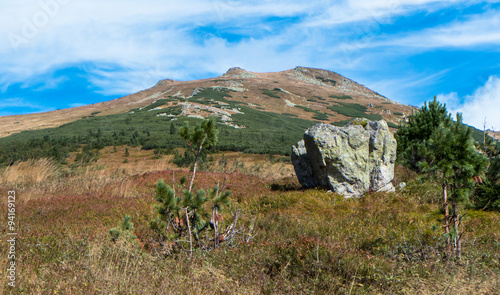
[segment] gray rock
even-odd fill
[[[394,163],[396,159],[396,142],[385,121],[369,121],[365,119],[356,119],[347,125],[341,128],[322,123],[317,124],[306,131],[304,135],[304,140],[299,142],[296,147],[292,147],[292,160],[298,179],[302,186],[307,188],[319,186],[324,187],[347,197],[363,195],[366,191],[395,191],[391,182],[394,176]]]
[[[311,164],[304,145],[304,140],[302,140],[297,143],[297,147],[292,146],[292,151],[291,158],[296,174],[301,185],[306,188],[312,188],[318,186],[318,184],[314,177],[312,177],[313,173]]]

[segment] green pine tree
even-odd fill
[[[185,122],[184,126],[181,128],[180,133],[181,137],[186,141],[189,150],[194,154],[195,158],[192,175],[188,190],[190,193],[195,178],[198,162],[203,149],[204,148],[209,147],[216,144],[218,138],[217,136],[218,132],[216,128],[216,120],[213,116],[208,119],[203,120],[201,124],[196,125],[194,128],[190,128],[188,122]]]
[[[412,168],[422,171],[425,164],[431,162],[433,158],[428,156],[433,154],[429,147],[429,141],[438,128],[451,128],[453,121],[448,113],[444,104],[440,104],[434,96],[433,101],[424,103],[424,106],[418,112],[411,115],[408,122],[399,126],[399,129],[395,136],[398,142],[398,161],[403,164]],[[500,150],[496,141],[491,137],[486,134],[486,130],[484,130],[484,138],[478,149],[488,156],[490,163],[482,180],[476,179],[477,181],[484,182],[477,187],[472,198],[476,207],[480,209],[500,210]],[[433,136],[436,137],[441,136],[443,132],[441,131]]]
[[[177,130],[174,123],[172,121],[170,125],[170,129],[169,131],[171,135],[177,134]]]
[[[185,182],[185,178],[177,185],[174,183],[171,187],[161,179],[157,182],[155,192],[155,199],[159,203],[153,207],[158,217],[150,222],[150,227],[161,237],[160,241],[174,241],[181,249],[180,241],[187,235],[189,239],[190,249],[191,254],[194,247],[208,247],[204,243],[209,240],[207,236],[207,230],[214,230],[214,247],[217,247],[221,240],[221,233],[219,227],[219,223],[221,220],[220,209],[230,207],[229,195],[230,191],[224,191],[218,186],[208,191],[208,195],[204,190],[199,190],[195,193],[183,189],[181,193],[177,195],[176,188],[180,190]],[[207,212],[205,203],[211,202],[212,206],[212,212]]]
[[[447,128],[453,121],[447,111],[446,106],[438,102],[434,96],[433,102],[424,103],[424,106],[420,108],[419,112],[411,114],[407,123],[400,125],[395,137],[398,143],[397,149],[398,161],[414,169],[418,169],[419,162],[427,160],[425,158],[427,146],[427,142],[436,129],[440,126]]]
[[[493,210],[500,211],[500,150],[497,144],[493,141],[491,137],[488,137],[485,141],[487,144],[484,151],[489,158],[490,162],[485,174],[484,182],[477,187],[474,196],[474,203],[476,208],[484,210]]]
[[[458,259],[461,254],[460,231],[459,229],[461,218],[458,207],[462,203],[467,202],[474,188],[475,184],[474,179],[483,173],[487,164],[487,158],[476,150],[470,129],[462,123],[462,118],[461,114],[457,114],[457,122],[445,123],[440,124],[431,134],[429,140],[426,141],[421,154],[423,160],[418,163],[418,167],[423,171],[437,176],[442,183],[443,193],[443,208],[445,212],[444,224],[445,234],[447,241],[447,250],[450,251],[452,245]],[[451,202],[451,214],[450,216],[448,201]]]

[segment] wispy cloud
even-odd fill
[[[499,114],[500,96],[500,77],[496,76],[491,76],[485,84],[479,88],[472,94],[460,99],[456,93],[442,94],[437,97],[439,101],[446,102],[449,110],[453,113],[461,112],[463,115],[464,122],[481,130],[483,129],[485,120],[487,129],[500,130],[500,118]]]
[[[321,13],[307,23],[307,26],[316,26],[318,27],[333,26],[358,22],[376,22],[382,24],[391,22],[396,18],[414,13],[417,11],[424,11],[431,12],[462,3],[466,3],[469,1],[461,0],[444,0],[440,1],[434,0],[349,0],[347,1],[334,1],[333,4],[322,10],[317,10]]]
[[[299,65],[321,67],[352,75],[368,86],[394,99],[401,99],[408,103],[419,104],[410,100],[422,91],[419,87],[432,85],[446,80],[448,66],[438,69],[408,61],[409,57],[440,48],[467,50],[475,46],[488,46],[490,51],[497,50],[500,40],[500,21],[497,1],[433,0],[403,0],[289,1],[195,0],[186,2],[153,0],[139,2],[134,0],[90,0],[86,1],[64,0],[24,0],[3,2],[0,18],[0,93],[19,83],[31,91],[57,88],[69,84],[64,78],[53,74],[62,69],[79,66],[78,77],[86,81],[89,89],[100,95],[123,95],[153,86],[157,80],[168,78],[183,80],[221,74],[230,67],[239,66],[255,71],[269,71],[282,70]],[[453,9],[466,11],[453,20],[440,22],[438,26],[426,21],[427,15],[440,13],[448,9]],[[401,19],[417,15],[421,18],[415,27],[392,28]],[[467,9],[479,3],[487,8]],[[429,98],[423,94],[421,99]]]
[[[48,107],[43,106],[38,104],[31,101],[28,101],[22,98],[7,98],[5,99],[0,99],[0,116],[3,116],[16,114],[16,110],[21,108],[22,109],[28,109],[32,112],[44,112],[54,110],[54,108]]]
[[[425,88],[441,80],[450,69],[445,69],[435,73],[419,73],[400,78],[388,79],[380,81],[368,81],[367,86],[372,89],[378,89],[379,92],[399,102],[411,105],[419,106],[425,100],[431,99],[431,97],[424,96]],[[423,99],[421,103],[416,103],[410,99],[415,95],[421,95]]]
[[[429,49],[433,48],[454,47],[468,47],[490,45],[496,46],[500,44],[500,10],[491,10],[484,13],[472,15],[463,20],[458,20],[450,23],[416,32],[407,33],[397,36],[389,36],[379,42],[375,42],[370,46],[399,46],[407,48],[425,48]]]

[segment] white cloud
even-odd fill
[[[92,86],[99,88],[99,92],[106,95],[131,93],[152,86],[158,79],[169,78],[182,80],[213,73],[221,74],[230,67],[238,66],[255,71],[281,70],[299,65],[343,69],[367,68],[380,58],[371,52],[359,54],[370,47],[393,45],[418,46],[428,43],[425,39],[436,40],[436,44],[454,44],[461,47],[468,38],[474,42],[495,42],[500,28],[493,12],[483,21],[480,16],[466,21],[408,36],[401,36],[376,44],[378,32],[372,35],[372,23],[390,23],[396,18],[418,11],[431,11],[468,1],[462,0],[438,1],[432,0],[288,1],[196,0],[183,2],[158,0],[139,1],[133,0],[18,0],[2,3],[0,18],[0,86],[2,90],[15,83],[39,86],[40,78],[61,68],[85,64],[86,78]],[[235,42],[228,42],[214,34],[201,38],[192,34],[192,30],[200,27],[235,28],[236,32],[249,32],[249,37]],[[412,81],[427,82],[423,77],[409,77],[396,87],[388,80],[373,84],[374,89],[393,98],[398,98],[395,89],[402,93],[409,88]],[[276,28],[261,20],[267,17],[297,17],[298,21]],[[370,37],[361,40],[351,32],[336,26],[365,21],[360,33]],[[54,87],[63,80],[51,79],[40,89]],[[266,32],[263,37],[251,37],[252,30]],[[455,34],[458,38],[447,38]]]
[[[52,108],[48,108],[40,105],[39,104],[28,101],[22,98],[14,97],[16,98],[10,98],[0,99],[0,109],[11,108],[27,108],[33,110],[31,111],[40,112],[53,110]]]
[[[371,89],[376,91],[392,100],[411,105],[419,106],[414,103],[409,96],[416,96],[423,95],[424,89],[441,80],[450,69],[445,69],[438,72],[432,73],[418,73],[399,78],[389,79],[389,78],[377,81],[369,81],[364,84]],[[423,106],[423,101],[427,101],[432,99],[432,97],[424,97],[421,103]]]
[[[491,76],[485,84],[479,88],[471,95],[466,96],[463,103],[459,103],[459,99],[455,93],[447,94],[442,94],[438,96],[438,100],[443,101],[448,101],[447,106],[448,110],[454,114],[458,112],[463,113],[463,118],[464,122],[481,130],[483,129],[484,121],[486,118],[486,128],[489,129],[500,130],[500,77],[496,76]]]
[[[14,83],[34,84],[38,77],[61,68],[88,63],[98,65],[88,68],[88,79],[98,87],[112,87],[102,90],[106,93],[127,93],[155,85],[149,81],[163,78],[186,79],[199,71],[204,72],[220,71],[219,65],[230,61],[237,64],[249,56],[260,64],[267,64],[262,57],[254,59],[256,47],[265,43],[258,40],[243,41],[234,46],[212,36],[200,41],[189,32],[195,28],[205,26],[237,26],[241,22],[252,22],[254,27],[265,26],[252,18],[271,16],[286,17],[304,13],[311,6],[311,2],[301,1],[293,3],[282,1],[255,1],[251,3],[237,0],[191,1],[186,2],[151,0],[145,3],[131,0],[85,1],[63,0],[49,0],[33,1],[26,0],[3,3],[0,15],[0,37],[6,42],[0,42],[0,84],[3,90]],[[265,40],[270,43],[256,51],[272,56],[279,56],[273,40]],[[112,65],[114,69],[106,71],[100,67],[104,65]],[[270,32],[276,36],[280,32]]]
[[[307,26],[316,26],[320,27],[337,25],[342,24],[358,22],[373,22],[381,24],[390,22],[394,19],[411,13],[417,11],[424,11],[431,12],[461,3],[471,2],[464,0],[374,0],[348,0],[346,1],[333,1],[333,4],[320,10],[320,14],[314,16],[314,20],[307,22]]]
[[[461,103],[458,94],[455,92],[450,92],[452,93],[444,94],[440,94],[436,96],[436,99],[440,102],[446,105],[447,109],[452,110],[452,109],[456,109]],[[456,112],[457,111],[453,112],[456,113]]]
[[[410,47],[427,49],[447,47],[468,47],[486,45],[500,45],[500,11],[494,10],[471,16],[463,20],[458,20],[451,23],[419,31],[397,36],[391,36],[378,42],[374,42],[369,45],[373,47],[384,46],[402,46],[406,48]]]

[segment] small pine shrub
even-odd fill
[[[134,232],[134,226],[129,215],[125,215],[124,218],[119,226],[115,228],[110,229],[109,231],[110,237],[113,242],[115,242],[119,239],[123,239],[130,242],[134,242],[138,238],[137,237]]]
[[[277,93],[277,92],[281,92],[282,91],[278,91],[274,89],[273,90],[269,89],[260,89],[264,95],[274,98],[281,98]]]
[[[351,96],[347,95],[329,95],[330,98],[337,99],[345,100],[350,99],[354,99]]]
[[[184,177],[179,184],[167,185],[162,178],[157,182],[155,192],[155,198],[158,203],[154,208],[157,218],[150,221],[150,228],[157,233],[159,240],[158,242],[163,245],[171,245],[165,254],[169,255],[185,251],[191,251],[197,248],[207,249],[214,247],[216,248],[218,244],[230,237],[231,231],[230,227],[232,223],[223,223],[222,210],[230,207],[230,203],[229,199],[230,191],[225,191],[217,186],[207,192],[201,189],[194,193],[182,187],[186,182]],[[185,243],[189,240],[189,246]],[[180,194],[176,193],[181,190]]]
[[[366,118],[370,120],[381,120],[383,117],[379,114],[368,114],[366,113],[367,109],[367,107],[359,104],[353,103],[349,103],[337,102],[337,105],[326,107],[329,109],[343,115],[350,117],[357,117]]]

